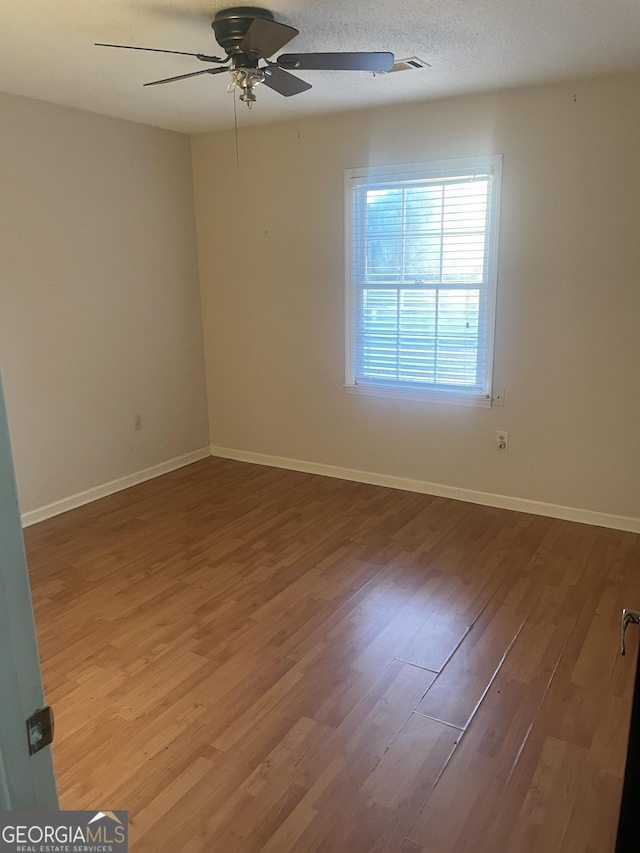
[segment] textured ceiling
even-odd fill
[[[375,76],[360,72],[309,72],[298,74],[313,85],[312,90],[287,99],[264,87],[257,88],[258,101],[251,112],[238,103],[238,119],[241,124],[280,120],[300,116],[393,102],[422,100],[452,94],[640,69],[640,3],[636,0],[399,0],[278,0],[277,5],[267,5],[278,20],[296,27],[301,32],[282,52],[389,50],[398,58],[416,55],[432,65],[422,70]],[[218,10],[240,3],[197,0],[2,0],[2,26],[0,30],[0,90],[179,131],[194,132],[233,126],[233,97],[226,92],[227,75],[204,76],[143,90],[142,83],[204,68],[196,58],[93,47],[99,41],[205,53],[220,53],[209,24]]]

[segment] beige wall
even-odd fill
[[[189,140],[186,136],[16,97],[0,95],[0,368],[4,384],[22,511],[26,512],[191,452],[208,444],[201,315],[198,285]],[[132,430],[135,412],[143,414],[143,431]]]
[[[212,443],[221,447],[285,457],[639,518],[640,352],[640,76],[627,76],[548,87],[525,89],[240,129],[240,168],[236,168],[232,133],[194,136],[192,145]],[[344,295],[343,172],[344,168],[486,154],[504,154],[495,388],[506,388],[506,406],[490,410],[347,395],[344,390]],[[510,430],[510,450],[500,454],[494,446],[495,429]]]

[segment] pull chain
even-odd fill
[[[235,136],[236,158],[236,167],[239,168],[239,157],[238,134],[237,116],[236,97],[236,89],[233,93],[234,113],[234,124]]]

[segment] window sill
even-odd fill
[[[463,392],[426,390],[403,388],[393,388],[371,385],[344,384],[344,388],[347,394],[366,396],[383,397],[393,399],[452,405],[462,405],[486,408],[491,408],[493,402],[489,396],[472,395]]]

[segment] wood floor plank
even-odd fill
[[[464,729],[467,725],[492,682],[540,596],[547,582],[547,576],[537,571],[540,556],[538,552],[532,556],[525,550],[518,550],[516,541],[512,540],[513,547],[504,558],[511,570],[500,574],[502,580],[466,634],[452,659],[448,662],[416,710],[426,715]],[[561,528],[557,527],[545,537],[547,549],[556,540]]]
[[[579,616],[590,613],[596,602],[607,537],[588,530],[582,534],[566,527],[554,546],[557,559],[538,600],[482,702],[431,799],[407,835],[434,853],[456,851],[465,838],[474,837],[478,850],[512,849],[517,840],[519,850],[562,850],[571,809],[558,809],[567,785],[567,774],[597,787],[598,770],[590,765],[588,751],[565,740],[547,741],[535,736],[548,708],[562,708],[553,699],[563,664],[573,670],[570,651],[583,647],[578,637]],[[532,818],[523,828],[522,808],[530,789],[539,792],[540,785],[551,808],[543,824]],[[455,801],[459,823],[436,821],[439,811]],[[599,829],[601,849],[606,850],[617,821],[608,820],[606,834]],[[615,652],[617,635],[607,637]],[[623,762],[617,765],[619,791]],[[542,775],[532,782],[537,767]],[[605,715],[603,725],[611,732]],[[466,779],[461,779],[466,764]]]
[[[639,603],[640,536],[427,496],[219,459],[208,459],[27,529],[26,538],[45,688],[57,714],[54,756],[63,807],[129,809],[132,853],[468,853],[604,853],[616,833],[637,641],[632,635],[627,659],[617,654],[619,610]]]
[[[460,736],[460,732],[446,725],[414,713],[400,730],[384,756],[363,786],[363,791],[371,801],[392,810],[415,799],[422,806],[445,766]]]

